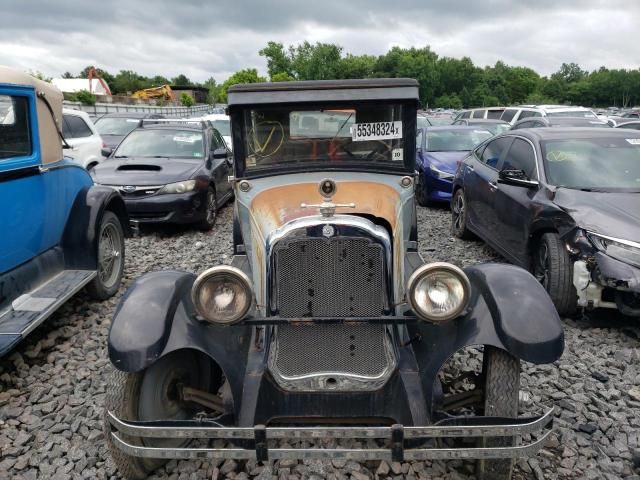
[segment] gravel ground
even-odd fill
[[[154,229],[127,241],[125,284],[116,298],[98,304],[81,293],[34,332],[9,356],[0,360],[0,479],[119,478],[107,453],[101,427],[102,404],[109,365],[106,352],[106,340],[112,312],[125,287],[144,272],[170,268],[199,272],[211,265],[229,260],[231,249],[231,208],[222,209],[215,231],[206,234],[191,230]],[[518,461],[515,478],[548,479],[640,479],[639,471],[634,469],[640,462],[640,380],[638,323],[606,312],[591,319],[565,320],[566,348],[563,357],[553,365],[536,366],[523,363],[521,413],[532,413],[553,402],[557,407],[556,430],[547,447],[536,457]],[[360,480],[374,476],[400,478],[473,479],[473,465],[468,462],[418,462],[401,464],[340,462],[281,462],[264,466],[249,462],[172,461],[150,478],[195,479],[214,478],[354,478]],[[421,251],[427,260],[450,261],[461,266],[489,261],[504,261],[480,241],[465,242],[452,238],[449,232],[450,214],[444,209],[419,209]],[[471,350],[453,359],[452,369],[475,362],[477,353]]]

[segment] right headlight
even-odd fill
[[[196,180],[189,180],[168,184],[161,188],[157,193],[160,194],[176,194],[190,192],[195,190],[196,184]]]
[[[199,315],[210,322],[220,324],[233,324],[243,319],[250,309],[253,297],[250,280],[242,271],[235,267],[223,265],[214,267],[205,271],[196,278],[192,288],[192,300]]]
[[[635,266],[640,267],[640,244],[636,242],[631,241],[594,233],[595,232],[587,231],[587,236],[592,243],[597,249],[618,260]]]
[[[443,322],[459,316],[464,310],[469,302],[470,290],[470,282],[465,273],[459,268],[451,264],[440,262],[420,266],[410,277],[407,284],[407,294],[410,305],[417,316],[425,320],[435,322]]]

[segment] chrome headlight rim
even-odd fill
[[[210,268],[198,275],[192,286],[191,293],[191,299],[198,315],[208,322],[218,325],[232,325],[237,323],[243,319],[249,311],[253,303],[253,291],[250,278],[241,270],[235,267],[228,265],[218,265]],[[241,283],[245,290],[247,295],[247,303],[233,315],[230,319],[224,320],[213,318],[200,301],[200,294],[202,286],[216,276],[227,277],[232,276]]]
[[[585,230],[587,237],[595,249],[604,254],[621,262],[629,264],[636,267],[640,267],[640,262],[638,259],[640,256],[640,243],[628,240],[597,233],[593,231]]]
[[[407,297],[412,310],[420,319],[431,322],[438,323],[446,322],[460,316],[468,306],[471,292],[471,285],[469,279],[462,269],[452,264],[445,262],[432,262],[434,263],[425,264],[417,268],[409,278],[407,282]],[[451,274],[459,280],[463,288],[463,298],[459,305],[452,311],[444,315],[437,315],[430,314],[424,311],[421,306],[417,304],[415,294],[415,289],[426,275],[437,271],[446,272]]]

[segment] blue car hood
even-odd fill
[[[438,152],[427,152],[424,154],[425,160],[425,164],[433,164],[437,169],[447,173],[455,174],[458,164],[468,153],[468,151],[442,151]]]

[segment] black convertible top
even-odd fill
[[[411,100],[417,102],[419,98],[418,83],[415,79],[403,78],[379,78],[371,79],[331,80],[309,81],[273,82],[232,85],[228,91],[228,103],[230,107],[237,105],[287,103],[312,102],[333,102],[367,100]]]

